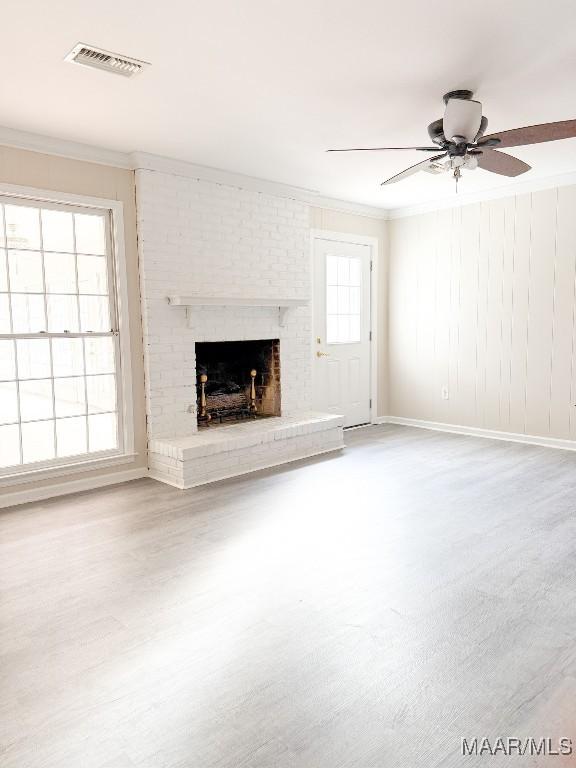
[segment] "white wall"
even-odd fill
[[[389,355],[390,415],[537,436],[576,439],[575,333],[576,187],[563,187],[390,221],[390,344]],[[449,400],[441,399],[442,386],[449,387]]]

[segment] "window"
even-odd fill
[[[355,343],[361,341],[361,258],[336,255],[327,255],[326,259],[327,309],[327,325],[326,338],[328,344]]]
[[[124,436],[121,414],[120,354],[110,210],[0,196],[0,473],[4,475],[118,454],[123,450]]]

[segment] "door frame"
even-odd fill
[[[379,258],[378,238],[370,236],[313,228],[310,235],[310,264],[312,279],[312,293],[311,354],[313,362],[315,347],[314,343],[315,335],[314,331],[315,269],[315,244],[317,240],[321,240],[366,246],[370,247],[370,261],[371,265],[370,278],[370,371],[369,377],[370,391],[370,424],[378,423],[377,405],[378,393],[378,313],[379,305],[377,288],[379,279]]]

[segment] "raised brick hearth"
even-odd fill
[[[192,436],[170,440],[153,440],[150,444],[150,473],[152,477],[180,488],[184,489],[270,467],[296,460],[337,450],[343,447],[343,420],[340,416],[312,413],[305,413],[292,417],[274,417],[260,421],[249,421],[207,430]]]

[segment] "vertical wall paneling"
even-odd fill
[[[504,230],[502,237],[502,310],[500,319],[501,325],[501,342],[499,406],[499,422],[505,431],[510,431],[511,370],[512,352],[512,332],[514,309],[514,248],[515,216],[516,210],[514,198],[508,198],[503,201]]]
[[[437,213],[435,239],[436,246],[435,253],[435,297],[434,314],[430,323],[435,332],[434,336],[435,344],[434,350],[435,368],[435,375],[433,379],[433,389],[429,394],[430,400],[433,406],[435,420],[442,420],[450,400],[442,398],[442,390],[449,396],[450,392],[449,361],[450,344],[451,306],[451,286],[452,266],[451,261],[452,239],[452,211],[444,210]]]
[[[574,336],[576,261],[576,187],[567,187],[558,190],[556,259],[554,282],[554,307],[549,406],[550,410],[550,433],[569,439],[576,437],[574,429],[576,425],[573,386],[573,379],[576,372],[574,368]]]
[[[490,259],[490,205],[483,202],[480,206],[480,225],[478,234],[479,242],[478,277],[477,316],[477,362],[476,385],[476,407],[475,424],[480,427],[486,427],[486,418],[487,364],[488,334],[489,330],[487,318],[489,297]]]
[[[529,304],[526,391],[526,434],[549,435],[549,410],[551,357],[552,351],[554,300],[554,267],[555,266],[557,189],[533,193],[531,252],[531,265],[529,287]]]
[[[486,235],[487,281],[486,292],[487,296],[485,321],[486,333],[485,366],[485,401],[483,425],[499,422],[500,417],[500,396],[502,381],[503,321],[504,312],[503,301],[504,267],[504,218],[505,208],[503,200],[497,200],[487,207],[488,229]]]
[[[461,302],[462,270],[461,225],[461,207],[451,210],[450,235],[450,265],[449,269],[450,289],[449,341],[447,366],[448,372],[449,397],[452,402],[459,397],[460,382],[457,356],[460,344],[460,328],[462,307]]]
[[[512,319],[510,369],[510,412],[509,423],[511,433],[525,433],[527,349],[529,302],[530,266],[531,249],[530,251],[532,205],[531,194],[515,197],[515,215],[513,257],[514,265],[514,276],[512,292],[513,314]]]
[[[390,276],[390,407],[394,416],[538,436],[576,440],[576,186],[519,195],[391,221]]]
[[[456,364],[458,368],[458,387],[457,400],[452,400],[457,406],[453,413],[454,423],[467,423],[477,425],[476,416],[476,399],[478,368],[478,287],[480,250],[479,245],[480,205],[476,204],[461,208],[461,234],[460,238],[461,264],[460,291],[461,295],[459,325],[460,330]]]

